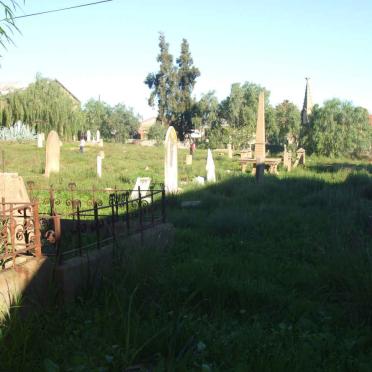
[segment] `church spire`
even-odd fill
[[[306,87],[304,100],[303,107],[301,114],[301,120],[302,124],[308,124],[309,122],[308,116],[310,115],[313,107],[312,97],[311,96],[309,80],[311,78],[305,78],[306,80]]]

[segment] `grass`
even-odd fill
[[[370,219],[372,212],[372,164],[342,159],[308,158],[306,169],[299,168],[290,173],[281,172],[279,177],[266,176],[262,185],[257,185],[251,175],[241,175],[237,161],[215,156],[218,184],[198,187],[189,182],[181,185],[183,193],[169,200],[167,217],[176,227],[176,242],[167,252],[152,251],[132,253],[125,261],[125,266],[118,264],[100,289],[92,289],[70,306],[45,308],[23,320],[15,308],[1,328],[0,369],[60,371],[122,371],[131,365],[150,366],[156,371],[369,371],[372,361],[372,241]],[[62,151],[62,173],[51,180],[62,185],[74,180],[78,185],[133,186],[137,176],[149,176],[158,182],[162,182],[163,149],[113,145],[105,145],[104,176],[102,180],[94,179],[95,149],[81,156],[76,146],[65,144]],[[37,149],[29,146],[7,145],[7,171],[13,170],[43,185],[48,185],[35,161],[26,162]],[[180,178],[186,182],[197,175],[205,175],[206,151],[197,151],[192,168],[180,167]],[[180,208],[181,200],[201,200],[200,208]],[[19,162],[14,156],[25,159]]]

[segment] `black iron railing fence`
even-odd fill
[[[0,212],[0,267],[4,268],[15,267],[28,256],[48,256],[55,257],[57,265],[70,256],[82,255],[90,249],[99,249],[105,245],[112,244],[116,247],[117,239],[135,233],[142,233],[146,229],[166,221],[166,203],[164,186],[160,189],[151,188],[145,191],[139,187],[137,191],[129,190],[110,189],[98,190],[78,190],[74,187],[69,187],[68,191],[60,194],[59,199],[55,199],[56,190],[52,187],[47,190],[47,198],[42,190],[33,188],[30,194],[32,202],[19,204],[2,202]],[[76,196],[89,194],[92,198],[86,198],[84,203]],[[43,206],[43,211],[49,213],[40,213],[40,206]]]
[[[37,203],[6,203],[4,198],[0,204],[0,266],[2,270],[11,267],[16,267],[17,264],[22,262],[31,256],[41,257],[41,232],[40,219]]]

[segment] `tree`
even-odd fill
[[[159,44],[160,52],[156,59],[160,64],[160,70],[156,73],[149,73],[145,80],[145,84],[150,88],[151,92],[148,102],[151,107],[154,107],[156,102],[158,109],[158,115],[157,120],[164,125],[168,125],[174,117],[174,111],[176,106],[175,97],[176,99],[177,76],[176,70],[173,64],[173,57],[169,52],[169,45],[166,41],[163,33],[160,33],[159,38]]]
[[[176,67],[173,63],[173,57],[169,52],[169,45],[165,40],[164,34],[160,33],[159,40],[159,44],[160,52],[156,60],[160,63],[160,70],[156,73],[151,73],[146,76],[145,83],[151,91],[149,99],[149,105],[153,107],[157,104],[158,110],[158,115],[157,120],[164,125],[173,125],[175,128],[179,137],[183,139],[186,134],[190,132],[193,127],[192,119],[194,115],[194,101],[192,97],[192,92],[196,82],[196,79],[200,74],[199,70],[193,65],[193,61],[189,49],[189,45],[186,39],[182,40],[180,57],[176,60]]]
[[[12,43],[12,39],[10,35],[15,30],[19,31],[14,21],[14,13],[19,7],[18,1],[12,0],[6,1],[2,0],[4,1],[0,1],[0,5],[4,10],[4,15],[5,15],[4,19],[0,25],[0,45],[4,48],[6,48],[6,44]]]
[[[85,121],[85,127],[86,131],[88,129],[92,131],[100,130],[102,137],[107,139],[112,137],[111,136],[109,124],[109,119],[111,112],[111,107],[106,103],[100,100],[91,99],[84,105]]]
[[[136,134],[139,126],[139,121],[138,116],[136,116],[131,108],[127,108],[124,104],[117,104],[112,110],[109,119],[109,124],[111,135],[115,142],[124,142],[129,138]]]
[[[84,117],[80,107],[80,103],[76,101],[54,80],[47,79],[38,74],[35,82],[31,84],[24,90],[18,90],[1,97],[0,101],[1,113],[1,125],[9,127],[19,120],[33,128],[38,132],[48,132],[55,129],[61,137],[70,138],[84,125]]]
[[[178,66],[177,75],[178,89],[176,98],[177,106],[176,115],[175,119],[172,123],[181,139],[183,139],[186,134],[190,133],[193,126],[192,120],[194,113],[193,107],[194,102],[192,98],[192,92],[196,82],[197,77],[201,75],[199,69],[193,66],[193,61],[189,49],[189,45],[186,39],[183,39],[181,45],[181,51],[180,56],[176,61]]]
[[[219,103],[214,91],[210,91],[209,93],[203,94],[199,101],[195,103],[195,110],[194,108],[195,115],[193,119],[193,126],[196,128],[207,128],[212,129],[220,126],[221,122],[219,114]]]
[[[299,141],[300,130],[301,122],[301,115],[299,110],[296,105],[291,102],[285,99],[282,103],[278,104],[275,108],[275,117],[276,123],[278,127],[278,142],[283,145],[284,143],[289,145],[294,144],[297,148]]]
[[[343,102],[338,99],[333,99],[325,102],[322,108],[315,104],[310,119],[310,125],[304,129],[304,144],[309,151],[322,155],[334,157],[342,155],[353,156],[357,156],[370,149],[372,141],[372,131],[368,121],[368,111],[361,107],[355,107],[348,101]]]

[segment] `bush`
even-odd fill
[[[4,127],[0,128],[0,140],[3,141],[30,141],[35,140],[36,136],[36,134],[34,130],[29,128],[30,127],[26,125],[19,121],[12,126],[8,128],[9,127]]]
[[[166,132],[166,128],[162,125],[158,123],[156,123],[150,127],[148,134],[148,139],[152,140],[156,140],[158,144],[163,142],[165,139]]]

